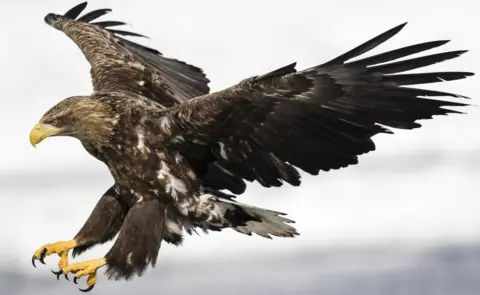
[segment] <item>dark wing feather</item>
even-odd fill
[[[116,26],[127,25],[126,23],[117,21],[101,21],[97,22],[92,22],[90,23],[101,27],[104,28]]]
[[[98,9],[85,14],[81,17],[77,19],[77,21],[82,22],[88,23],[112,11],[111,9]]]
[[[64,17],[71,19],[76,19],[86,7],[87,6],[87,2],[83,2],[79,4],[70,9],[66,12],[65,11]]]
[[[91,22],[111,11],[111,9],[98,9],[78,17],[86,7],[87,3],[83,2],[62,15],[50,13],[45,18],[46,23],[63,32],[77,44],[84,54],[91,66],[91,73],[94,90],[103,92],[114,91],[132,92],[143,95],[155,101],[165,107],[169,107],[186,101],[194,97],[209,93],[209,80],[200,68],[175,59],[165,57],[158,51],[126,39],[121,36],[146,37],[140,34],[128,31],[110,29],[110,27],[123,25],[123,22],[111,21]]]
[[[127,36],[141,37],[148,38],[145,36],[137,33],[121,30],[109,29],[108,31],[111,33],[118,35]]]
[[[296,167],[312,174],[357,164],[359,155],[375,150],[375,145],[371,138],[378,133],[391,133],[390,128],[411,129],[421,127],[417,120],[457,112],[442,107],[463,106],[467,104],[424,98],[443,96],[463,97],[459,95],[437,91],[405,87],[405,85],[427,83],[460,79],[474,74],[466,72],[447,72],[408,74],[398,74],[407,70],[419,68],[459,56],[465,51],[455,51],[421,57],[398,62],[392,61],[447,43],[442,41],[424,43],[410,46],[351,62],[349,60],[372,49],[387,40],[400,31],[401,25],[324,64],[298,72],[292,64],[261,76],[249,78],[230,88],[194,99],[185,104],[160,111],[157,115],[162,117],[163,127],[174,139],[181,135],[184,141],[178,146],[173,139],[169,146],[178,150],[192,165],[206,185],[220,189],[228,189],[235,193],[242,193],[245,187],[243,180],[257,181],[264,186],[280,186],[284,181],[294,185],[300,185],[300,177]],[[219,183],[214,175],[228,175],[229,182]]]

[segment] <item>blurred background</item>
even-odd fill
[[[342,294],[369,295],[480,294],[480,181],[480,112],[477,107],[466,108],[468,115],[455,115],[422,122],[422,129],[375,137],[377,151],[361,157],[359,165],[313,177],[305,176],[301,188],[265,189],[253,183],[239,201],[288,213],[301,235],[294,239],[268,239],[241,235],[233,231],[188,237],[181,249],[163,243],[157,266],[130,282],[111,282],[101,275],[93,293],[140,294]],[[58,257],[47,257],[46,264],[34,269],[29,262],[33,253],[42,244],[72,238],[87,218],[100,196],[113,183],[105,166],[88,155],[77,140],[66,138],[47,140],[35,150],[28,142],[28,133],[44,112],[66,96],[91,93],[89,65],[72,41],[43,22],[43,17],[50,12],[63,13],[81,0],[19,1],[0,2],[3,43],[0,48],[2,75],[0,82],[0,121],[2,128],[0,163],[0,294],[75,294],[77,286],[64,280],[58,282],[49,269],[57,269]],[[303,68],[324,62],[405,21],[410,23],[396,36],[375,50],[372,54],[419,42],[448,39],[452,41],[439,50],[471,49],[460,58],[430,67],[426,71],[480,71],[480,39],[476,31],[480,24],[473,1],[445,1],[407,0],[393,3],[385,1],[283,1],[278,0],[206,1],[183,0],[139,1],[90,0],[88,10],[111,7],[114,11],[103,19],[123,21],[133,25],[131,30],[152,37],[142,43],[156,48],[165,54],[202,67],[210,78],[212,91],[227,87],[249,76],[263,73],[295,61]],[[429,88],[463,94],[473,98],[472,103],[478,104],[478,77],[433,85]],[[74,260],[78,261],[102,256],[112,244],[107,242]]]

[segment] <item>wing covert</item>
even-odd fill
[[[474,74],[467,72],[442,72],[406,74],[402,72],[423,67],[457,57],[466,51],[451,51],[398,61],[401,58],[443,45],[448,41],[434,41],[409,46],[353,61],[350,60],[374,48],[398,33],[404,25],[400,25],[378,36],[326,63],[298,72],[293,64],[264,75],[247,79],[232,87],[196,98],[186,103],[160,112],[173,139],[182,136],[183,142],[176,147],[174,139],[171,144],[196,167],[198,173],[209,185],[219,189],[228,189],[241,192],[243,180],[257,181],[264,186],[281,186],[284,181],[298,186],[301,179],[296,167],[312,175],[357,164],[358,156],[376,150],[372,136],[381,133],[392,133],[389,128],[412,129],[422,126],[415,121],[458,112],[444,107],[463,106],[467,104],[424,98],[445,96],[463,97],[459,95],[426,89],[406,87],[410,85],[440,82],[461,79]],[[211,174],[229,174],[233,184],[219,184]]]

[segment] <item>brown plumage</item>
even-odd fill
[[[225,189],[237,195],[245,191],[245,181],[256,181],[266,187],[279,187],[286,182],[295,186],[301,185],[299,170],[312,174],[357,164],[358,156],[374,150],[373,136],[380,133],[392,133],[391,128],[412,129],[420,127],[418,120],[458,112],[444,107],[459,107],[467,104],[426,98],[444,96],[463,97],[459,95],[407,86],[460,79],[474,74],[467,72],[447,72],[408,74],[404,72],[457,57],[466,51],[454,51],[395,61],[442,45],[448,41],[433,41],[405,47],[366,58],[351,60],[373,49],[399,32],[405,24],[397,26],[328,62],[299,72],[292,64],[263,75],[248,78],[229,88],[209,94],[208,81],[200,68],[172,59],[166,58],[156,51],[126,40],[119,36],[137,34],[108,28],[123,23],[110,21],[91,23],[95,19],[110,10],[96,10],[77,19],[87,3],[82,3],[63,15],[48,14],[45,19],[47,23],[63,32],[77,44],[90,63],[94,91],[92,95],[66,98],[46,113],[31,134],[32,143],[36,144],[48,136],[60,135],[77,137],[89,153],[107,165],[116,183],[102,197],[84,226],[72,241],[46,245],[36,252],[34,260],[57,252],[61,257],[59,274],[91,269],[77,276],[89,275],[88,285],[92,288],[96,280],[96,269],[106,264],[108,276],[115,279],[130,278],[135,274],[141,275],[149,264],[155,264],[162,240],[177,245],[182,243],[183,230],[190,234],[196,229],[220,231],[227,227],[248,235],[292,237],[298,234],[282,213],[237,203],[234,196],[220,191]],[[105,258],[78,265],[69,265],[64,253],[71,249],[76,256],[94,245],[111,239],[117,234],[118,238]]]
[[[87,5],[86,1],[73,8],[63,15],[59,15],[51,13],[45,16],[45,22],[55,28],[63,32],[77,44],[84,54],[87,60],[92,65],[91,74],[94,90],[104,92],[115,91],[130,92],[143,95],[158,102],[165,107],[169,107],[177,103],[181,103],[191,98],[208,93],[209,89],[208,85],[209,81],[201,69],[197,67],[178,60],[165,57],[158,51],[133,42],[126,39],[121,36],[132,36],[145,37],[141,35],[127,31],[111,29],[112,26],[124,25],[124,22],[91,22],[111,11],[110,9],[97,9],[77,18]]]

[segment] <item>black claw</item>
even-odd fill
[[[60,275],[62,275],[62,273],[67,281],[70,281],[68,277],[68,274],[63,274],[63,271],[60,268],[60,270],[56,272],[52,270],[50,271],[57,276],[57,280],[59,280]]]
[[[36,268],[35,262],[36,258],[34,254],[32,257],[31,263],[32,261],[32,265]]]
[[[90,291],[94,288],[95,284],[92,285],[85,289],[81,289],[79,288],[80,291],[85,292],[89,292]]]
[[[74,277],[73,282],[76,284],[78,284],[77,281],[78,278],[76,277]]]
[[[56,272],[52,270],[51,271],[52,273],[56,275],[58,281],[60,276],[62,274],[63,274],[62,270],[60,270]]]
[[[45,248],[41,251],[40,255],[39,260],[42,264],[45,264],[44,259],[47,252],[47,248]]]

